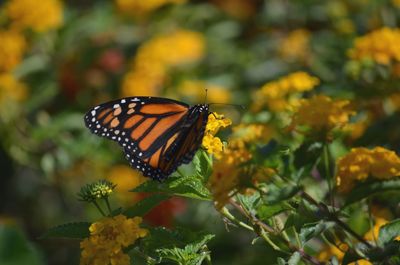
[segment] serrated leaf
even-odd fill
[[[130,207],[123,211],[124,215],[131,218],[135,216],[142,216],[144,215],[161,202],[170,198],[170,196],[162,194],[154,194],[139,201],[131,207]]]
[[[303,245],[308,241],[313,238],[317,236],[326,230],[334,226],[334,223],[330,222],[320,222],[316,223],[308,224],[301,228],[299,235],[302,245]]]
[[[346,199],[345,206],[361,200],[365,198],[369,197],[373,195],[387,191],[396,190],[400,190],[400,179],[393,179],[395,180],[390,180],[384,181],[380,180],[376,181],[370,181],[359,185],[353,189],[351,193],[349,193]]]
[[[380,228],[378,238],[378,243],[382,246],[383,246],[392,241],[397,237],[400,236],[400,219],[396,219],[386,224]]]
[[[193,164],[195,165],[195,170],[197,175],[202,178],[203,183],[207,182],[212,172],[212,160],[208,153],[205,151],[201,150],[196,153],[196,154],[193,160]]]
[[[192,243],[188,244],[183,248],[176,248],[178,247],[170,248],[163,248],[156,250],[157,254],[162,260],[169,261],[173,261],[177,264],[197,265],[201,265],[204,259],[209,256],[209,252],[202,249],[207,245],[205,244],[215,236],[213,235],[207,234],[198,239]]]
[[[157,192],[166,194],[172,196],[179,196],[186,197],[203,200],[211,200],[211,195],[208,189],[204,185],[201,178],[198,176],[169,176],[164,182],[148,181],[130,191],[137,192]]]
[[[240,203],[245,209],[245,210],[249,212],[253,212],[258,208],[261,201],[261,198],[259,193],[258,192],[254,192],[254,193],[250,195],[246,195],[238,194],[236,197]]]
[[[283,212],[291,209],[291,208],[287,203],[283,202],[284,203],[280,203],[269,205],[263,204],[258,207],[257,211],[257,215],[261,220],[266,221],[272,217]]]
[[[295,254],[294,252],[288,261],[288,265],[295,265],[299,264],[299,263],[301,259],[301,254],[299,252],[295,252]]]
[[[77,222],[75,223],[69,223],[57,226],[49,229],[45,234],[40,237],[43,238],[65,238],[78,239],[82,239],[87,237],[90,235],[89,230],[91,223],[87,222]]]

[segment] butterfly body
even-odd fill
[[[122,147],[126,157],[133,168],[142,172],[144,176],[159,180],[165,179],[182,164],[190,162],[201,143],[209,114],[208,105],[202,104],[191,106],[181,102],[165,98],[151,97],[130,97],[108,102],[95,107],[85,115],[85,125],[95,134],[118,142]]]

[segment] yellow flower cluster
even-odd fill
[[[350,101],[346,100],[334,100],[324,95],[320,95],[307,99],[301,100],[297,110],[293,116],[291,125],[289,127],[292,129],[298,126],[305,126],[318,132],[325,131],[329,131],[337,127],[341,127],[345,125],[349,120],[349,116],[353,114],[353,113],[349,108]]]
[[[229,103],[230,101],[231,95],[228,89],[224,87],[202,81],[194,80],[185,80],[179,85],[178,90],[178,94],[185,98],[189,98],[197,101],[204,100],[205,96],[205,91],[208,90],[207,99],[208,102],[219,103]]]
[[[15,79],[13,75],[9,73],[2,73],[4,74],[0,74],[0,104],[3,105],[8,101],[10,100],[15,101],[21,101],[25,99],[26,98],[27,90],[26,85]]]
[[[140,0],[115,0],[118,9],[122,12],[130,15],[137,16],[144,16],[166,4],[181,4],[186,2],[186,0],[144,0],[146,1]]]
[[[38,32],[42,32],[50,30],[55,29],[61,26],[63,21],[63,7],[61,1],[57,0],[42,0],[38,1],[32,0],[10,0],[6,7],[6,11],[8,16],[12,21],[12,26],[18,29],[31,29]]]
[[[311,90],[319,84],[320,80],[317,78],[312,76],[305,72],[296,72],[286,76],[285,76],[276,81],[269,82],[262,86],[261,89],[256,92],[254,96],[254,103],[252,107],[253,111],[258,111],[266,105],[267,105],[270,110],[275,112],[282,111],[286,110],[289,106],[295,104],[298,100],[298,95],[299,93]]]
[[[309,58],[310,54],[309,44],[310,36],[310,31],[303,29],[298,29],[289,33],[289,34],[282,42],[279,47],[279,52],[282,58],[289,61],[305,61]]]
[[[339,190],[343,192],[347,192],[351,190],[356,181],[364,181],[369,177],[373,177],[379,179],[389,179],[400,175],[400,159],[395,152],[386,149],[382,147],[377,147],[371,150],[364,148],[353,148],[350,153],[339,159],[337,163],[337,169],[336,182]]]
[[[237,192],[241,192],[240,184],[242,180],[246,181],[263,181],[275,173],[275,171],[269,168],[252,168],[242,167],[241,165],[252,158],[251,152],[246,148],[246,144],[261,140],[267,140],[271,135],[270,129],[262,125],[254,124],[247,125],[240,125],[233,128],[233,135],[230,137],[228,146],[223,149],[213,167],[213,172],[209,180],[208,185],[213,195],[215,206],[219,211],[229,200],[230,197]]]
[[[354,47],[349,50],[348,54],[351,59],[356,60],[370,59],[380,64],[388,65],[392,62],[400,62],[400,47],[398,44],[400,41],[400,30],[385,27],[374,31],[364,36],[355,39]]]
[[[106,218],[98,222],[92,224],[89,229],[90,233],[90,237],[85,239],[81,242],[80,247],[82,250],[80,264],[83,265],[90,265],[94,264],[99,265],[107,265],[111,264],[128,265],[130,264],[130,257],[123,252],[123,248],[130,246],[138,239],[144,237],[148,234],[148,230],[140,228],[139,225],[142,221],[141,217],[128,218],[123,215],[118,215],[118,216]]]
[[[16,31],[12,30],[0,30],[0,41],[1,45],[0,54],[0,72],[10,71],[14,69],[21,61],[23,55],[27,47],[25,37],[20,33]]]
[[[167,77],[167,72],[169,68],[182,64],[188,63],[199,60],[203,57],[205,48],[204,36],[200,33],[184,30],[178,30],[167,35],[163,35],[155,37],[142,45],[139,49],[133,63],[132,69],[127,73],[123,81],[122,92],[123,96],[140,95],[146,95],[151,96],[158,95],[160,89]]]
[[[221,156],[223,149],[223,145],[221,140],[217,137],[215,137],[220,128],[224,128],[232,124],[232,122],[230,119],[226,118],[225,119],[223,115],[220,115],[215,112],[209,114],[207,123],[204,136],[202,142],[202,146],[206,149],[208,153],[212,154],[217,158]]]

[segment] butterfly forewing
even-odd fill
[[[157,179],[162,179],[166,177],[176,169],[180,164],[190,162],[199,146],[204,132],[204,127],[207,120],[208,112],[208,105],[198,105],[191,108],[186,104],[173,100],[163,98],[143,97],[130,97],[108,102],[95,107],[85,115],[85,124],[94,134],[111,139],[117,142],[123,147],[126,157],[133,168],[141,171],[143,175]]]

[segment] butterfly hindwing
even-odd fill
[[[208,113],[208,105],[197,105],[190,108],[188,105],[177,101],[163,98],[143,97],[131,97],[108,102],[95,107],[85,115],[85,125],[95,134],[116,141],[123,147],[126,157],[133,168],[142,172],[144,176],[150,177],[154,179],[161,179],[165,178],[174,171],[180,164],[190,162],[199,146],[204,133],[204,128],[207,121]]]

